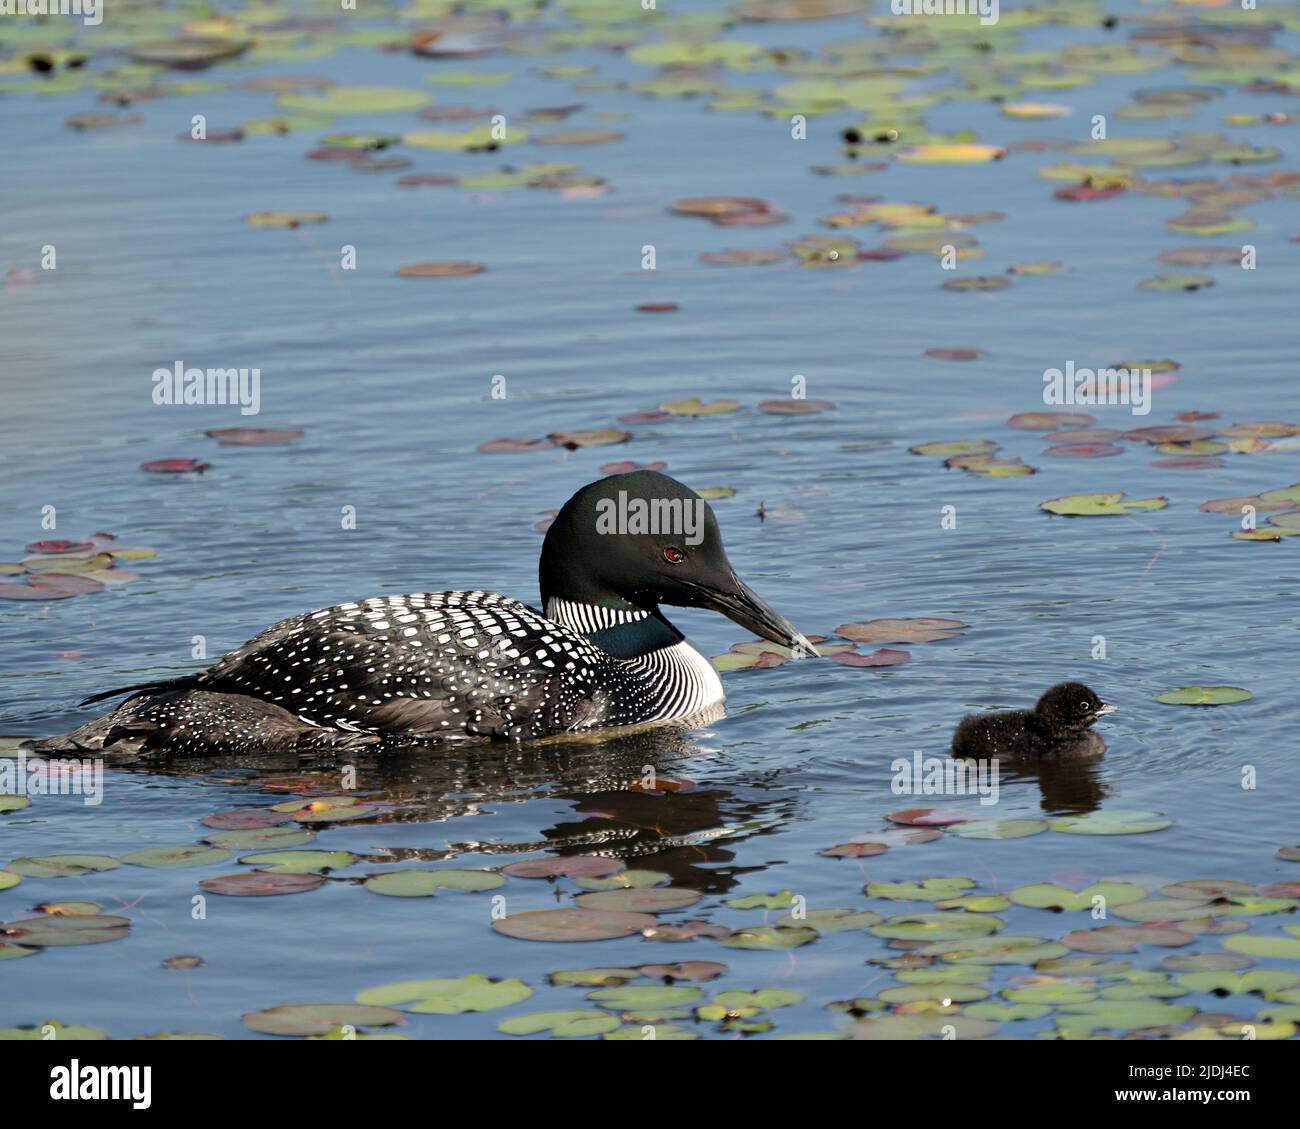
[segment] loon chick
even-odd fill
[[[592,482],[566,502],[546,534],[539,565],[542,613],[499,593],[474,590],[382,596],[313,611],[277,623],[202,672],[93,695],[81,704],[131,694],[113,713],[36,747],[44,751],[110,748],[133,752],[244,752],[257,750],[344,749],[435,740],[529,739],[567,732],[689,717],[723,701],[723,686],[712,664],[664,617],[659,604],[713,609],[769,640],[815,656],[813,645],[738,578],[726,555],[713,511],[695,492],[661,473],[640,470]]]
[[[958,758],[991,759],[995,757],[1041,756],[1063,746],[1080,741],[1098,718],[1116,711],[1117,707],[1106,704],[1088,687],[1079,682],[1065,682],[1053,686],[1041,696],[1033,710],[1020,710],[968,715],[959,722],[952,739],[952,751]]]

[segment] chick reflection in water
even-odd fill
[[[1094,810],[1107,793],[1096,774],[1096,766],[1107,749],[1102,737],[1090,728],[1099,718],[1116,712],[1117,707],[1103,702],[1095,692],[1080,682],[1055,684],[1041,696],[1033,709],[967,715],[959,723],[951,740],[954,758],[985,761],[996,760],[1011,779],[1037,779],[1042,795],[1042,808],[1049,812]]]

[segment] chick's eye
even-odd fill
[[[1079,708],[1081,713],[1088,712],[1090,708],[1090,703],[1086,701],[1082,701]]]
[[[663,549],[663,557],[667,562],[675,564],[680,563],[685,560],[685,553],[677,547],[668,546]]]

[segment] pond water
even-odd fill
[[[377,814],[315,825],[310,849],[351,852],[320,887],[291,897],[194,897],[256,847],[186,868],[131,865],[55,878],[31,874],[0,894],[0,919],[12,925],[41,904],[84,900],[131,921],[124,938],[0,961],[0,1028],[58,1020],[129,1038],[160,1031],[250,1037],[241,1015],[277,1005],[350,1001],[367,987],[411,979],[519,979],[533,994],[457,1015],[409,1011],[396,1030],[416,1038],[493,1037],[512,1015],[598,1007],[585,987],[548,984],[556,970],[717,960],[727,971],[689,993],[645,993],[605,1007],[627,1037],[839,1035],[1074,1038],[1119,1033],[1294,1037],[1300,1017],[1297,865],[1276,853],[1300,842],[1294,760],[1297,555],[1289,540],[1234,540],[1242,513],[1202,513],[1206,500],[1253,496],[1300,481],[1300,451],[1285,428],[1218,434],[1240,421],[1300,421],[1295,371],[1297,11],[1138,5],[1070,6],[1011,14],[985,30],[844,3],[837,18],[747,22],[720,5],[688,4],[628,20],[621,4],[459,6],[514,11],[505,40],[468,15],[450,44],[493,51],[443,59],[390,49],[452,7],[434,2],[362,17],[327,6],[215,4],[232,22],[189,30],[259,40],[245,56],[192,72],[130,63],[120,52],[179,31],[184,8],[109,9],[101,27],[58,24],[90,61],[42,78],[24,60],[47,45],[19,23],[0,23],[0,122],[7,221],[0,233],[0,349],[5,385],[0,558],[20,562],[29,543],[106,531],[157,556],[116,562],[139,578],[73,599],[0,602],[0,733],[45,737],[92,718],[86,694],[197,668],[195,636],[212,661],[279,618],[367,595],[483,586],[536,603],[537,524],[610,462],[660,460],[687,485],[735,489],[713,504],[740,575],[807,634],[883,617],[946,617],[969,625],[948,639],[894,643],[911,661],[880,669],[813,660],[726,673],[727,715],[705,725],[520,747],[407,751],[349,761],[269,758],[108,763],[100,805],[59,794],[0,815],[0,857],[124,853],[199,841],[212,813],[340,794],[346,769]],[[491,891],[386,898],[358,880],[401,868],[497,869],[526,858],[606,855],[700,899],[657,916],[742,931],[684,941],[527,942],[493,930],[494,914],[572,906],[577,883],[512,877]],[[320,75],[340,84],[395,86],[518,121],[536,107],[583,107],[492,153],[390,145],[406,169],[304,159],[330,133],[398,134],[487,124],[422,120],[417,110],[338,114],[330,124],[232,142],[179,140],[200,113],[213,133],[285,109],[249,78]],[[1061,679],[1084,680],[1120,711],[1097,725],[1105,756],[1002,773],[997,801],[896,792],[894,760],[945,755],[952,729],[967,711],[1025,706]],[[1176,425],[1209,431],[1205,466],[1152,465],[1200,454],[1119,437],[1114,457],[1048,457],[1042,431],[1006,425],[1015,413],[1042,412],[1045,369],[1118,365],[1158,359],[1149,415],[1122,404],[1078,408],[1105,430]],[[1147,811],[1158,830],[1095,837],[1044,828],[1020,839],[941,836],[856,859],[818,853],[891,827],[890,814],[917,806],[1004,820]],[[153,371],[177,364],[260,369],[260,409],[153,403]],[[936,909],[931,890],[872,885],[957,876],[953,897],[1113,882],[1106,918],[996,900]],[[398,185],[414,172],[459,177],[547,160],[580,165],[563,188]],[[668,210],[673,200],[759,197],[787,223],[729,227]],[[909,447],[987,439],[1037,473],[978,474]],[[627,444],[489,455],[479,443],[617,426],[633,433]],[[1043,166],[1083,159],[1128,188],[1105,200],[1057,200]],[[1102,491],[1169,500],[1162,508],[1058,518],[1041,501]],[[933,207],[931,218],[837,228],[818,221],[866,205],[843,194]],[[947,272],[933,250],[857,260],[899,234],[983,249]],[[1169,266],[1154,258],[1178,247],[1249,245],[1259,265]],[[813,173],[847,161],[842,129],[899,126],[899,142],[865,145],[866,176]],[[908,146],[971,141],[1010,149],[997,161],[910,163]],[[745,637],[720,616],[669,612],[707,655]],[[689,397],[738,400],[740,410],[619,424],[618,418]],[[1156,696],[1190,685],[1244,687],[1250,698],[1214,708],[1159,703]],[[984,933],[1043,943],[945,956],[916,946]],[[301,428],[286,444],[220,447],[208,428]],[[1156,139],[1140,154],[1079,155],[1101,114],[1111,137]],[[690,1010],[723,992],[791,991],[751,1015],[725,996],[722,1019]],[[465,278],[395,278],[398,266],[432,259],[485,264]],[[788,417],[755,406],[790,397],[793,377],[833,409]],[[701,254],[800,245],[774,263],[720,266]],[[259,211],[325,212],[325,223],[266,229],[240,221]],[[815,912],[835,907],[901,920],[832,932]],[[536,144],[535,136],[574,128],[618,131],[607,144]],[[1141,279],[1191,271],[1216,282],[1192,291],[1139,289]],[[1012,102],[1065,105],[1066,118],[1007,117],[994,85]],[[690,37],[705,47],[660,57],[607,49]],[[140,464],[168,457],[210,462],[203,474],[146,474]],[[83,113],[139,114],[138,122],[75,130],[64,119]],[[97,98],[157,84],[176,88],[122,108]],[[982,275],[1011,282],[1005,289],[961,292],[943,283]],[[694,97],[635,87],[656,77],[684,81]],[[793,910],[798,933],[753,934]],[[677,790],[636,790],[647,765]],[[1047,261],[1059,272],[1007,274],[1010,265]],[[1123,912],[1129,885],[1145,891],[1144,912]],[[835,261],[801,239],[836,236]],[[1207,235],[1165,225],[1188,210]],[[926,355],[952,348],[984,350],[972,361]],[[1229,888],[1160,888],[1210,878]]]

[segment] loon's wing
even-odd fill
[[[599,724],[606,715],[604,677],[612,660],[599,647],[513,599],[494,593],[472,591],[383,596],[307,613],[275,624],[197,677],[196,689],[244,695],[269,702],[314,725],[417,738],[494,736],[533,737]]]

